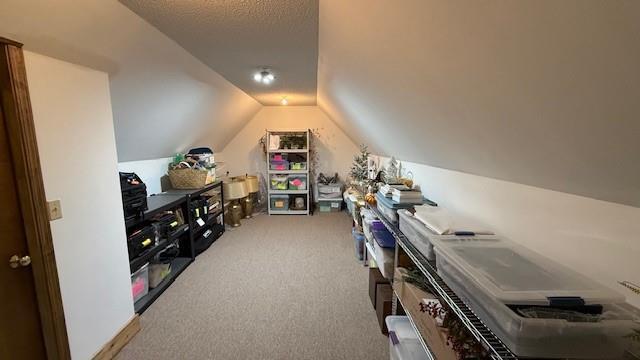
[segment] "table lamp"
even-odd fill
[[[248,191],[246,182],[243,180],[233,180],[223,182],[224,198],[231,201],[229,210],[230,226],[237,227],[241,225],[240,220],[242,216],[242,211],[241,206],[238,200],[248,196]]]
[[[240,201],[242,207],[243,213],[245,218],[251,218],[253,211],[253,206],[255,199],[255,195],[259,190],[259,186],[258,177],[253,175],[245,175],[232,178],[235,180],[244,180],[247,186],[248,196]]]

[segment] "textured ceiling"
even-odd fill
[[[124,4],[220,74],[264,105],[279,105],[282,96],[287,96],[290,105],[316,105],[316,89],[318,38],[318,0],[119,0]],[[278,78],[270,87],[253,82],[252,74],[262,66],[269,66]]]
[[[320,5],[318,103],[356,142],[366,142],[377,152],[409,161],[640,207],[640,20],[640,1],[608,1],[586,0],[550,1],[532,0],[523,1],[404,0],[401,7],[392,1],[370,0],[322,1]]]

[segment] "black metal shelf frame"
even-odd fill
[[[156,288],[152,289],[143,297],[134,303],[134,307],[135,313],[140,314],[146,310],[176,279],[186,268],[193,260],[192,258],[184,257],[178,257],[171,262],[171,272]]]
[[[143,312],[165,291],[190,263],[194,261],[196,257],[201,251],[197,253],[195,244],[205,229],[211,229],[214,233],[210,239],[207,248],[224,233],[224,210],[222,181],[217,181],[200,189],[192,190],[171,190],[147,197],[148,209],[139,217],[124,221],[128,232],[137,226],[149,223],[153,216],[166,210],[173,210],[180,208],[185,216],[185,223],[167,238],[160,239],[158,243],[139,256],[129,261],[132,274],[169,245],[177,240],[180,240],[180,255],[172,261],[171,272],[158,287],[149,290],[147,294],[134,304],[135,312],[139,314]],[[220,197],[220,208],[207,215],[204,226],[199,226],[189,210],[192,201],[206,193],[215,189],[219,189]],[[216,219],[222,214],[222,224],[217,224]]]
[[[426,277],[432,287],[436,290],[437,294],[452,310],[460,319],[465,326],[470,332],[490,353],[493,359],[508,360],[514,360],[519,359],[507,347],[447,285],[442,278],[438,275],[435,262],[429,261],[406,237],[395,224],[391,223],[375,206],[368,206],[383,223],[388,230],[392,233],[398,244]]]

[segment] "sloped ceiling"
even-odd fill
[[[71,0],[3,0],[0,15],[0,35],[24,43],[25,49],[109,73],[111,96],[119,161],[139,160],[166,157],[195,145],[209,146],[219,150],[259,111],[261,105],[123,5],[116,1],[94,0],[75,1]],[[88,162],[92,150],[87,148]]]
[[[320,1],[318,103],[355,141],[369,144],[376,152],[409,161],[640,207],[640,1],[551,0],[501,1],[433,0],[407,0],[400,2],[374,0]]]
[[[287,97],[290,105],[316,105],[316,86],[318,39],[318,0],[178,0],[119,0],[124,4],[169,36],[217,72],[265,105],[279,105],[283,96]],[[251,76],[263,66],[268,66],[276,75],[276,81],[269,86],[255,82]]]

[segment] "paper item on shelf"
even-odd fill
[[[411,190],[410,188],[403,184],[386,184],[382,186],[381,186],[379,190],[380,193],[386,197],[391,197],[394,189],[401,190]]]
[[[272,150],[278,150],[280,147],[280,135],[276,135],[272,134],[269,137],[269,149]]]
[[[421,200],[408,203],[401,203],[393,201],[391,198],[383,196],[380,192],[376,193],[376,200],[384,206],[391,209],[406,209],[411,208],[415,205],[419,205],[423,203],[423,201]]]
[[[400,199],[395,197],[391,197],[393,198],[390,198],[394,203],[401,204],[417,205],[421,205],[423,202],[424,201],[420,198],[406,199]]]
[[[415,212],[414,217],[421,222],[428,228],[435,233],[443,235],[452,234],[456,232],[466,231],[481,235],[492,235],[495,233],[477,222],[452,213],[439,206],[437,207],[426,205],[421,205],[419,206],[415,206]]]
[[[412,190],[410,191],[403,191],[393,190],[392,195],[392,200],[400,203],[415,203],[422,204],[422,195],[421,191]]]

